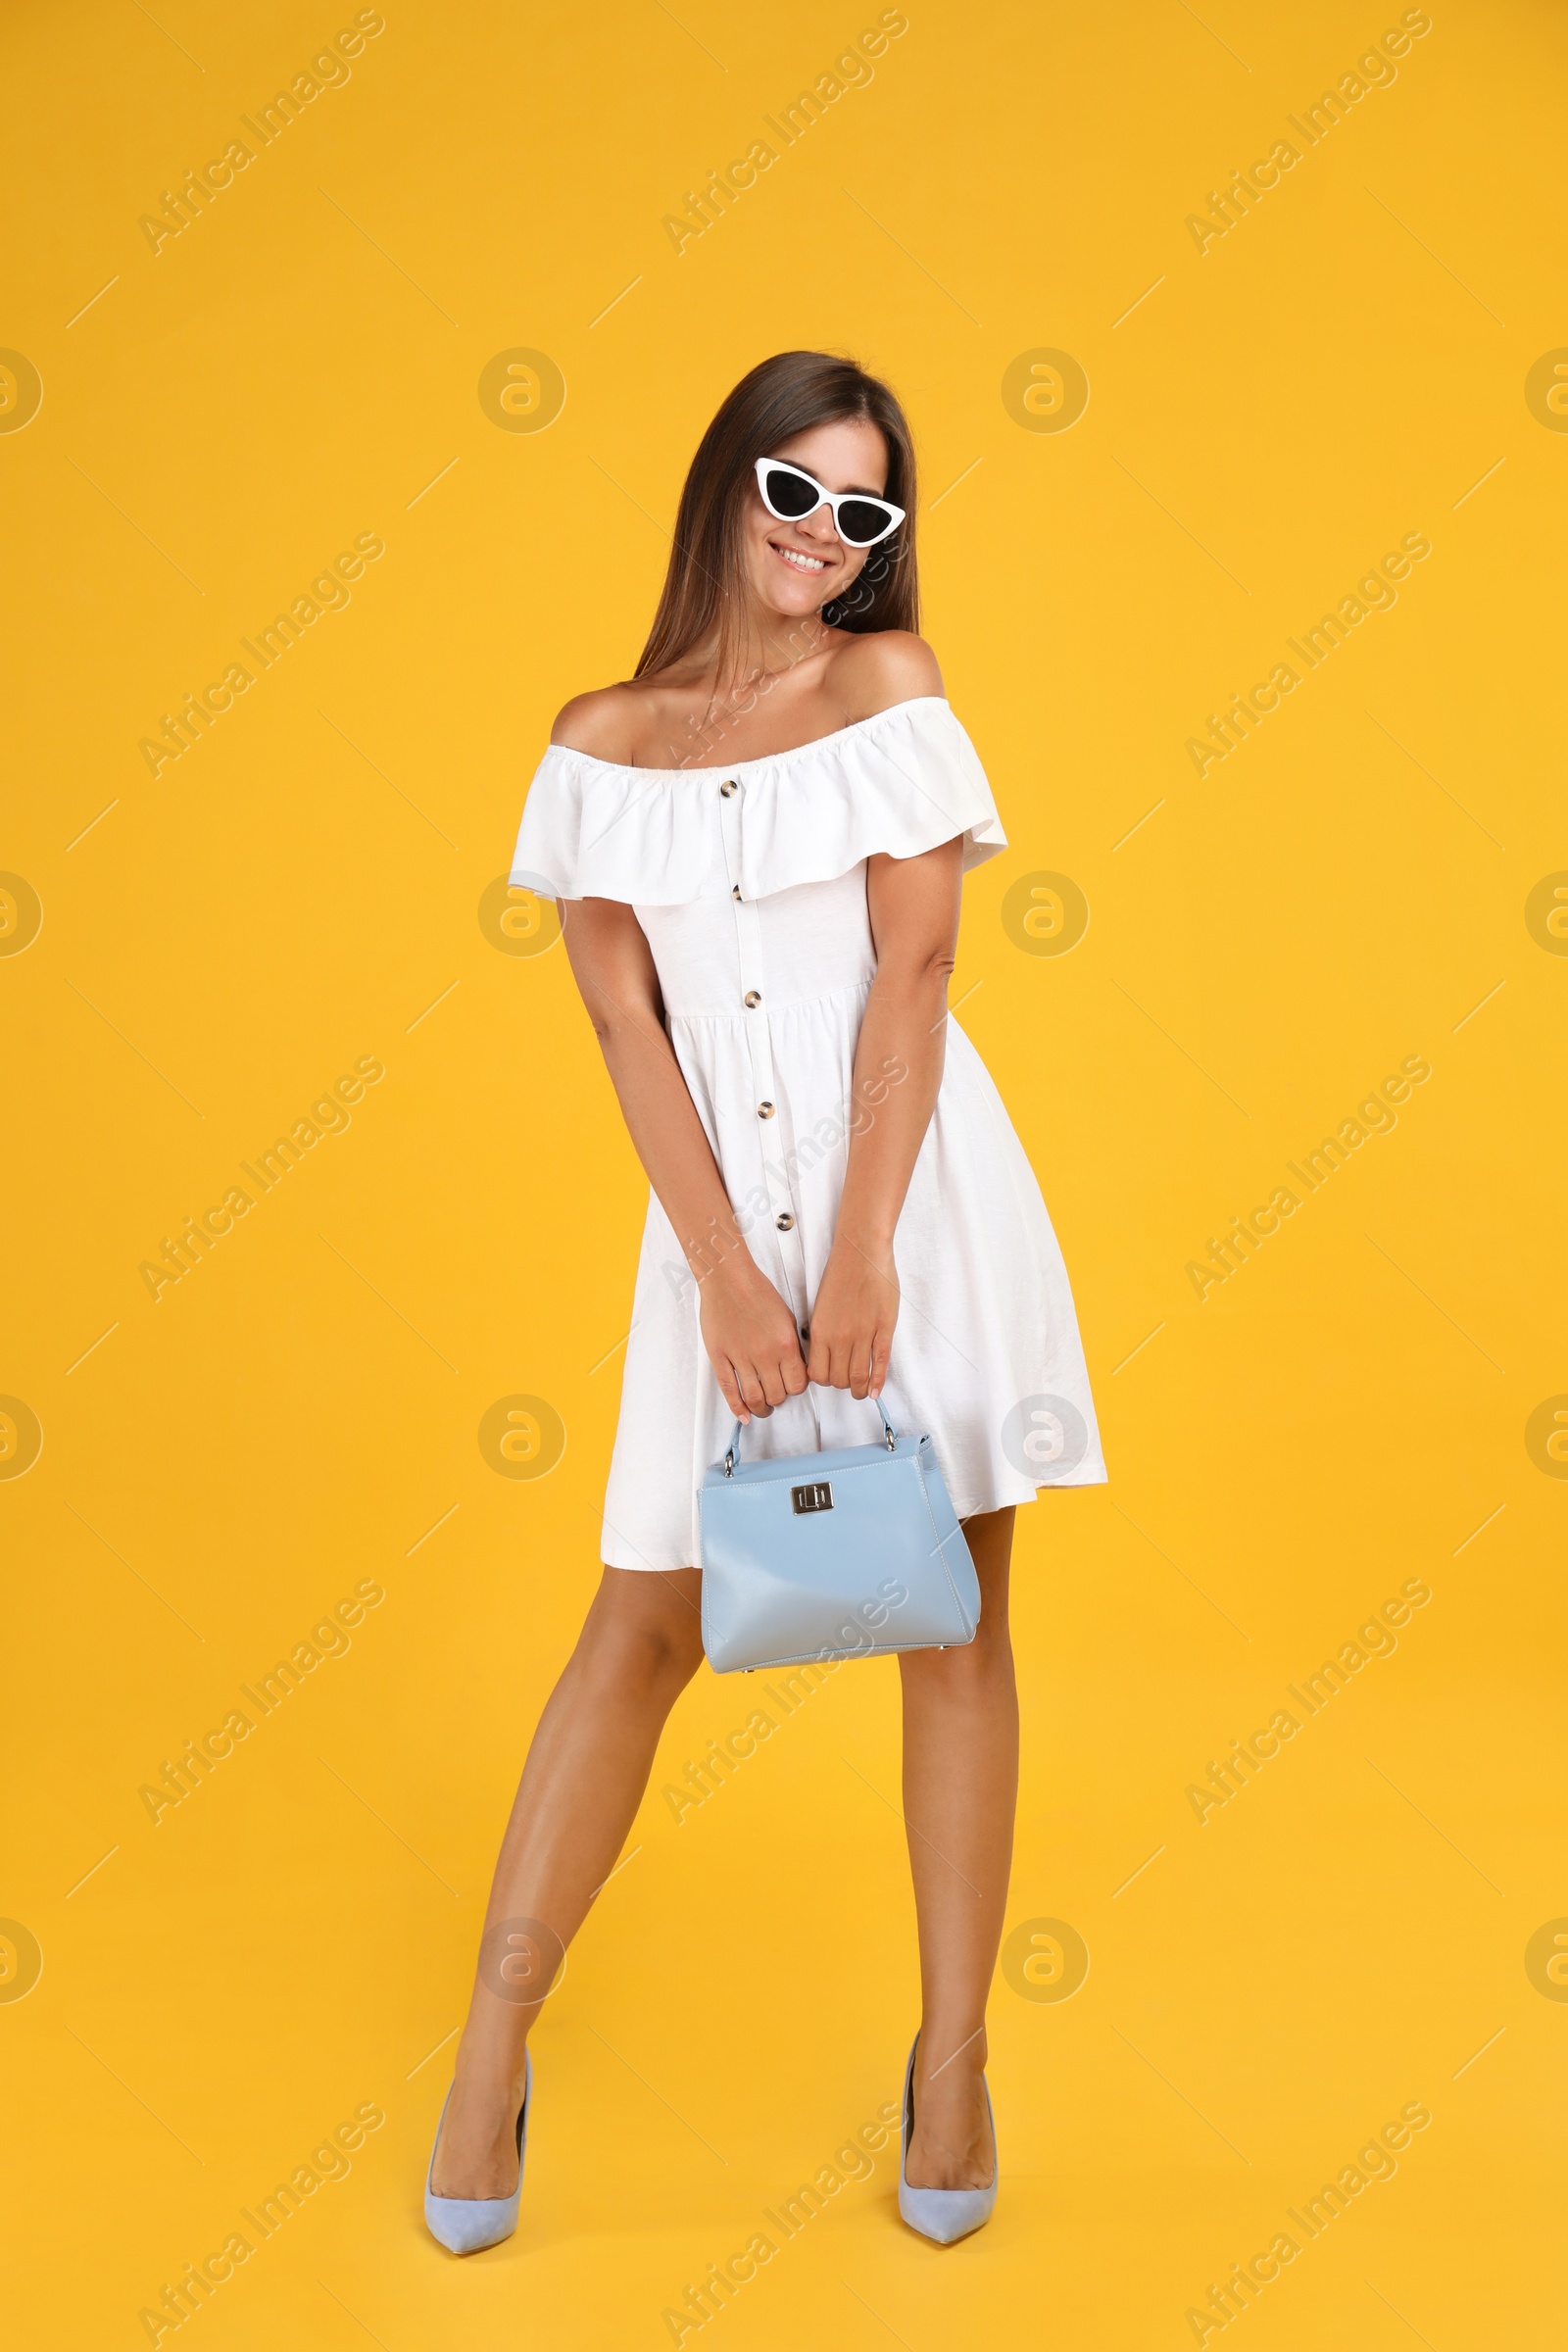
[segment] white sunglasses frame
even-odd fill
[[[793,461],[759,458],[754,464],[759,492],[766,512],[776,519],[788,522],[804,521],[824,503],[832,510],[834,525],[843,545],[864,553],[889,538],[906,518],[906,512],[882,495],[856,491],[833,493]],[[764,478],[767,471],[775,468],[782,469],[803,479],[817,492],[817,505],[801,515],[779,515],[769,503]],[[893,519],[870,541],[858,541],[849,538],[842,529],[839,519],[839,507],[848,502],[874,503],[886,509]]]

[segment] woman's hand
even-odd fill
[[[746,1249],[739,1245],[703,1277],[700,1287],[700,1323],[704,1342],[729,1408],[744,1425],[755,1415],[765,1418],[787,1396],[804,1393],[808,1375],[792,1311]]]
[[[811,1316],[808,1379],[820,1385],[848,1388],[857,1398],[879,1397],[884,1387],[900,1301],[900,1290],[891,1247],[868,1250],[841,1234],[831,1251]]]

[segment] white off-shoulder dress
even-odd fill
[[[716,768],[657,769],[616,765],[558,745],[548,748],[527,795],[511,878],[552,899],[609,898],[629,904],[649,940],[671,1041],[750,1250],[806,1328],[832,1243],[851,1136],[855,1050],[876,963],[866,905],[866,859],[914,856],[962,834],[965,870],[1006,846],[993,798],[973,746],[944,698],[922,696],[792,751]],[[894,1239],[902,1300],[883,1400],[896,1428],[930,1435],[959,1517],[1031,1500],[1038,1487],[1100,1484],[1106,1477],[1069,1281],[1039,1186],[990,1075],[956,1021],[949,1019],[941,1089]],[[700,1564],[696,1490],[728,1442],[732,1420],[701,1340],[696,1283],[662,1207],[651,1195],[625,1355],[621,1406],[606,1499],[601,1557],[615,1568],[660,1571]],[[880,1429],[871,1402],[813,1386],[748,1429],[748,1453],[772,1456],[869,1443]]]

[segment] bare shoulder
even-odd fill
[[[933,651],[920,636],[905,630],[888,630],[849,636],[834,657],[834,677],[852,721],[868,717],[904,701],[944,695],[942,676]]]
[[[574,696],[560,711],[551,730],[550,742],[614,763],[619,763],[626,744],[635,731],[637,720],[647,697],[635,682],[621,682]]]

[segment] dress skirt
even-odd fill
[[[895,1257],[902,1297],[883,1402],[898,1430],[930,1435],[958,1517],[1033,1500],[1037,1486],[1097,1484],[1105,1477],[1068,1277],[1038,1183],[988,1071],[956,1021],[948,1020],[943,1083],[896,1229]],[[834,1236],[854,1118],[876,1117],[876,1096],[901,1082],[897,1072],[871,1074],[871,1102],[853,1097],[857,1041],[875,967],[862,862],[835,881],[789,889],[739,906],[715,900],[635,908],[656,959],[673,1046],[752,1253],[806,1328]],[[701,1339],[697,1284],[662,1207],[650,1198],[625,1359],[621,1409],[606,1501],[601,1557],[620,1569],[665,1570],[700,1564],[696,1494],[707,1467],[723,1455],[733,1422]],[[813,1386],[747,1428],[749,1458],[871,1443],[880,1429],[873,1402]]]

